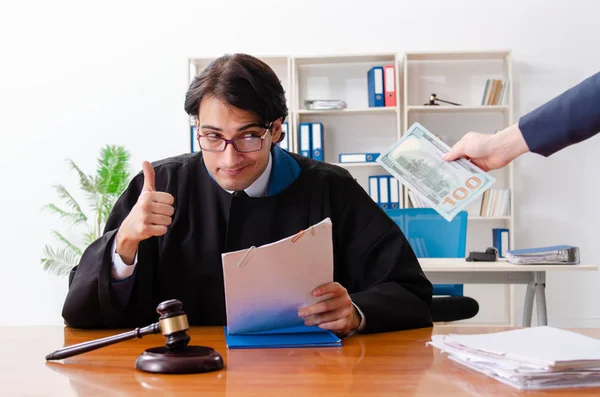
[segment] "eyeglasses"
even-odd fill
[[[206,151],[215,152],[224,152],[228,144],[232,144],[236,151],[243,153],[255,152],[261,150],[263,146],[263,142],[272,125],[272,123],[265,128],[265,132],[260,136],[252,133],[248,133],[242,136],[231,140],[220,137],[213,134],[203,135],[198,132],[197,137],[201,149]]]

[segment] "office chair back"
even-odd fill
[[[405,209],[394,209],[386,210],[387,214],[402,230],[418,258],[443,258],[447,257],[458,258],[464,258],[466,251],[466,243],[468,216],[467,211],[461,211],[449,222],[434,210],[430,208],[409,208]],[[433,294],[438,295],[463,296],[463,284],[435,284]]]

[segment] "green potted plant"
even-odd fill
[[[53,186],[63,203],[62,207],[51,202],[43,207],[66,222],[70,227],[82,229],[82,242],[83,246],[68,239],[60,232],[52,230],[53,235],[61,246],[56,249],[46,244],[43,251],[44,256],[41,260],[44,270],[60,276],[68,275],[72,268],[77,265],[85,248],[101,236],[108,217],[116,201],[127,187],[130,181],[129,163],[130,154],[123,146],[113,145],[107,145],[101,149],[97,166],[96,175],[86,175],[79,166],[70,159],[66,160],[79,176],[79,186],[83,191],[88,202],[91,213],[87,216],[79,204],[64,186],[60,184]]]

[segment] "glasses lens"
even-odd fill
[[[225,143],[225,141],[220,138],[213,137],[207,136],[200,136],[199,141],[200,147],[204,150],[215,151],[219,151],[223,150]]]
[[[262,140],[260,137],[253,136],[249,137],[245,137],[240,139],[235,140],[234,144],[236,149],[241,152],[251,152],[260,150],[262,146]]]

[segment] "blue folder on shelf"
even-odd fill
[[[368,86],[368,103],[369,107],[385,107],[384,98],[384,81],[383,75],[384,71],[383,67],[379,66],[375,66],[370,69],[367,74]]]
[[[337,347],[342,346],[342,342],[340,338],[330,331],[322,329],[316,326],[307,327],[303,325],[294,327],[243,334],[229,334],[226,326],[224,329],[226,344],[229,349],[248,349],[271,348],[295,348],[318,347]]]

